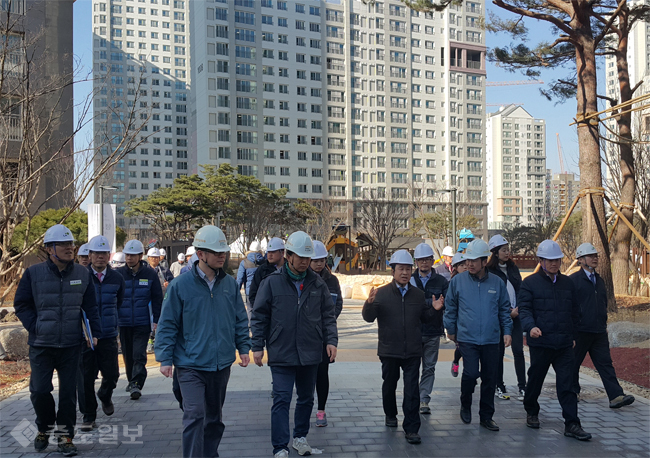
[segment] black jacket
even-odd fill
[[[80,345],[83,339],[82,324],[82,309],[86,314],[94,338],[102,332],[91,275],[86,267],[70,262],[62,272],[49,258],[47,261],[30,267],[24,273],[17,288],[14,301],[15,313],[29,333],[28,344],[35,347],[45,347],[64,348]]]
[[[555,284],[542,269],[536,274],[529,275],[523,282],[517,298],[520,319],[523,331],[529,333],[532,328],[537,327],[542,331],[542,336],[537,338],[527,337],[528,346],[542,347],[560,349],[572,346],[580,318],[580,308],[574,284],[570,278],[558,273]]]
[[[125,287],[124,277],[107,265],[104,278],[100,282],[89,264],[88,269],[91,275],[93,281],[101,324],[101,332],[97,335],[93,335],[99,339],[115,338],[118,334],[118,311],[122,305]]]
[[[126,265],[115,270],[124,278],[125,284],[125,291],[123,305],[118,312],[118,323],[120,327],[149,326],[151,318],[149,304],[151,304],[151,310],[153,317],[153,323],[157,323],[161,312],[163,297],[162,287],[160,283],[159,277],[155,270],[143,261],[140,261],[140,266],[136,274]]]
[[[607,332],[607,292],[604,280],[596,273],[596,285],[594,285],[587,275],[583,268],[576,272],[569,277],[575,285],[581,313],[581,318],[576,329],[580,332],[597,333],[602,333]]]
[[[422,284],[419,274],[419,270],[417,268],[412,276],[411,283],[425,293],[425,301],[428,306],[432,306],[433,298],[438,299],[441,295],[446,298],[449,282],[444,276],[437,273],[432,269],[431,274],[431,278],[427,281],[426,286]],[[433,322],[429,323],[423,324],[421,330],[422,336],[435,337],[444,335],[444,327],[443,323],[444,307],[440,311],[436,311]]]
[[[258,290],[263,279],[274,273],[278,270],[275,265],[271,264],[265,259],[264,261],[255,272],[253,279],[252,279],[248,295],[248,299],[252,307],[253,307]]]
[[[522,278],[519,270],[517,266],[513,263],[509,263],[507,267],[507,275],[500,269],[498,265],[489,269],[489,272],[499,276],[507,285],[507,281],[510,281],[514,289],[516,294],[518,295],[521,287],[522,282]]]
[[[262,351],[266,345],[269,366],[302,366],[319,364],[322,359],[324,343],[336,346],[338,341],[334,304],[328,287],[319,275],[308,269],[299,296],[295,283],[291,280],[283,268],[270,275],[261,283],[254,305],[251,317],[252,351]]]
[[[427,306],[425,300],[425,294],[419,289],[410,285],[405,295],[403,297],[394,280],[392,282],[379,288],[373,303],[365,302],[362,312],[363,319],[371,323],[377,320],[378,324],[378,356],[404,359],[422,356],[422,346],[421,329],[422,323],[431,323],[434,319],[437,311],[431,306]]]

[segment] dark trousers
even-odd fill
[[[224,432],[225,426],[222,420],[222,410],[226,394],[226,390],[230,375],[230,367],[217,371],[202,371],[189,368],[178,367],[177,376],[183,399],[183,424],[182,443],[183,457],[219,457],[218,448]]]
[[[456,348],[455,348],[453,360],[453,364],[459,364],[459,362],[462,357],[458,344],[456,344]]]
[[[551,364],[556,374],[556,388],[558,400],[562,408],[563,417],[567,426],[574,423],[579,423],[577,400],[577,396],[572,387],[574,364],[574,356],[572,347],[557,349],[529,346],[531,364],[528,373],[528,383],[525,391],[524,406],[528,415],[538,415],[540,409],[538,398],[541,392],[545,378]]]
[[[36,416],[36,424],[39,432],[48,432],[57,426],[58,430],[73,438],[76,422],[76,382],[79,369],[80,345],[64,348],[34,347],[30,346],[29,353],[31,371],[30,382],[30,397]],[[52,394],[53,388],[52,379],[54,370],[57,371],[59,382],[59,400],[58,411],[56,411],[54,398]]]
[[[405,433],[418,433],[421,423],[419,412],[419,404],[420,400],[419,389],[419,372],[421,357],[415,357],[402,359],[398,358],[380,357],[382,365],[382,399],[384,412],[387,417],[393,418],[397,416],[396,388],[400,377],[400,368],[403,372],[404,380],[403,402],[402,407],[404,416],[404,420],[402,426]]]
[[[594,365],[600,376],[609,399],[612,400],[624,394],[624,392],[619,383],[612,363],[607,332],[599,333],[588,333],[580,332],[577,336],[574,351],[575,364],[573,374],[573,389],[575,393],[580,393],[579,376],[579,369],[588,351]]]
[[[127,379],[129,383],[136,383],[139,388],[143,388],[147,375],[146,365],[147,361],[147,355],[146,351],[151,329],[150,325],[145,326],[125,327],[120,327],[120,338],[122,353],[125,365]]]
[[[525,358],[523,348],[523,332],[519,316],[513,318],[512,337],[511,349],[513,354],[515,370],[517,378],[518,390],[525,390],[526,385]],[[505,384],[503,379],[504,367],[505,345],[502,337],[499,346],[500,358],[497,370],[497,387],[505,391]]]
[[[174,365],[173,369],[172,378],[172,392],[176,400],[178,401],[180,410],[183,410],[183,400],[181,390],[179,385],[177,371],[177,369]]]
[[[84,373],[83,358],[83,354],[88,346],[85,340],[81,345],[80,350],[79,364],[78,368],[76,384],[77,394],[77,402],[79,411],[83,414],[86,410],[84,384]]]
[[[289,413],[294,385],[296,389],[297,398],[294,417],[294,424],[293,437],[306,437],[310,427],[310,419],[314,401],[314,392],[317,376],[318,364],[305,366],[271,366],[271,370],[274,394],[271,415],[271,429],[273,450],[274,454],[283,449],[288,450],[288,445],[291,439],[289,424]]]
[[[84,422],[91,422],[96,420],[98,404],[95,394],[95,381],[101,371],[102,378],[101,384],[96,396],[103,402],[110,402],[119,377],[117,338],[113,338],[99,339],[97,344],[94,350],[87,348],[83,351],[84,385],[84,392],[85,404],[83,408],[80,405],[80,411],[84,417]]]
[[[318,365],[316,387],[318,410],[324,411],[328,397],[329,391],[329,376],[328,371],[330,362],[327,353],[326,347],[324,347],[324,352],[322,362]]]
[[[479,416],[481,421],[491,420],[495,411],[494,404],[494,395],[496,388],[496,380],[499,352],[499,344],[495,344],[479,345],[459,342],[459,347],[464,362],[461,380],[461,394],[460,399],[462,407],[471,410],[472,398],[479,376],[481,379]]]

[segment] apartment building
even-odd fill
[[[72,82],[74,72],[73,49],[73,0],[48,1],[42,0],[0,0],[0,26],[2,30],[2,84],[0,96],[0,150],[5,172],[3,179],[9,182],[31,175],[32,162],[44,164],[49,162],[42,172],[35,172],[39,177],[37,185],[19,200],[31,202],[31,210],[57,208],[71,205],[75,190],[69,185],[74,179],[74,161],[72,139],[74,131],[74,108]],[[30,126],[30,138],[25,138],[24,126]],[[58,152],[56,158],[52,159],[54,151]]]
[[[124,178],[124,187],[114,199],[145,195],[157,186],[167,186],[180,173],[200,173],[200,165],[230,163],[242,174],[255,176],[272,189],[286,188],[290,198],[333,200],[345,219],[354,222],[353,201],[377,196],[407,201],[421,196],[436,201],[448,199],[432,191],[457,187],[460,205],[487,223],[485,185],[485,37],[480,25],[484,2],[469,2],[436,14],[417,13],[396,0],[365,4],[357,0],[324,1],[302,0],[200,0],[188,1],[143,0],[93,1],[99,6],[106,3],[105,19],[95,32],[100,43],[120,50],[134,67],[125,69],[125,78],[145,68],[149,80],[156,69],[162,86],[166,69],[172,82],[170,108],[166,100],[152,106],[152,114],[161,109],[155,126],[169,128],[170,147],[146,145],[147,154],[130,154],[113,180]],[[162,167],[157,178],[152,159],[155,150],[159,150]],[[185,40],[183,62],[179,62],[175,53],[181,36]],[[179,93],[187,97],[186,114],[178,114]],[[113,30],[118,28],[131,37],[116,37]],[[139,48],[129,52],[128,42]],[[188,148],[177,146],[186,139]]]
[[[580,180],[573,173],[568,172],[564,173],[554,174],[551,183],[551,217],[563,217],[567,212],[580,192]],[[577,203],[576,210],[580,210],[580,202]]]
[[[501,229],[510,225],[531,225],[544,219],[546,212],[546,128],[545,120],[533,118],[523,107],[511,104],[500,108],[497,112],[488,115],[487,124],[487,153],[486,157],[487,181],[488,219],[490,229]]]
[[[189,173],[196,153],[189,150],[188,120],[188,102],[190,90],[190,68],[188,0],[93,0],[94,128],[95,147],[99,150],[98,161],[115,149],[124,136],[133,135],[123,129],[132,112],[142,127],[137,139],[137,144],[102,182],[117,187],[117,191],[106,192],[107,202],[117,204],[117,225],[128,228],[132,233],[147,226],[137,218],[124,219],[124,202],[139,197],[143,197],[161,187],[171,187],[174,179]]]

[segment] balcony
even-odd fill
[[[479,61],[472,61],[468,60],[466,63],[466,68],[477,69],[481,69],[481,62]]]
[[[401,17],[405,17],[405,9],[399,9],[399,10],[391,8],[390,11],[390,15],[393,16]]]
[[[345,37],[345,33],[343,32],[338,32],[328,31],[327,33],[327,37],[332,38],[344,39]]]
[[[394,56],[392,55],[390,59],[390,62],[406,63],[406,58],[403,56]]]
[[[404,25],[396,25],[392,24],[390,27],[390,31],[397,32],[405,33],[406,31],[406,29]],[[404,45],[403,47],[405,47]]]
[[[343,126],[339,126],[341,127],[329,127],[328,129],[328,133],[341,134],[345,134],[346,132],[346,128]]]
[[[391,108],[401,108],[405,109],[407,107],[406,103],[395,102],[391,102]]]
[[[326,16],[326,20],[329,21],[343,23],[344,21],[344,20],[343,16],[339,15],[327,14]]]
[[[23,137],[23,132],[21,120],[20,116],[11,115],[6,117],[4,121],[0,123],[0,139],[5,138],[9,141],[22,141]]]
[[[345,65],[333,64],[328,63],[327,65],[327,69],[329,70],[344,71],[345,71]]]
[[[334,96],[330,95],[329,97],[328,95],[328,101],[333,102],[344,102],[345,100],[343,96]]]
[[[345,80],[341,80],[335,81],[330,80],[327,84],[330,86],[345,87]]]
[[[406,42],[404,41],[399,41],[391,40],[390,45],[393,47],[397,47],[406,48]]]
[[[330,112],[329,114],[328,112],[328,117],[333,118],[343,118],[345,117],[344,113],[336,112]]]
[[[482,9],[480,6],[476,5],[471,6],[467,5],[466,8],[466,12],[469,13],[478,14],[482,14]]]
[[[335,150],[345,150],[345,143],[341,143],[337,142],[337,143],[332,142],[328,142],[328,149]]]

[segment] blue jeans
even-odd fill
[[[225,400],[226,390],[230,375],[230,367],[217,371],[204,371],[188,368],[176,367],[178,383],[182,392],[183,410],[183,422],[182,447],[183,457],[219,457],[218,449],[225,427],[222,418],[222,408]]]
[[[271,416],[272,442],[274,454],[283,449],[289,450],[288,445],[291,439],[289,428],[289,413],[294,385],[296,389],[297,397],[294,419],[294,426],[293,437],[306,437],[309,431],[311,414],[314,402],[314,393],[317,377],[318,364],[305,366],[271,366],[274,396]]]

